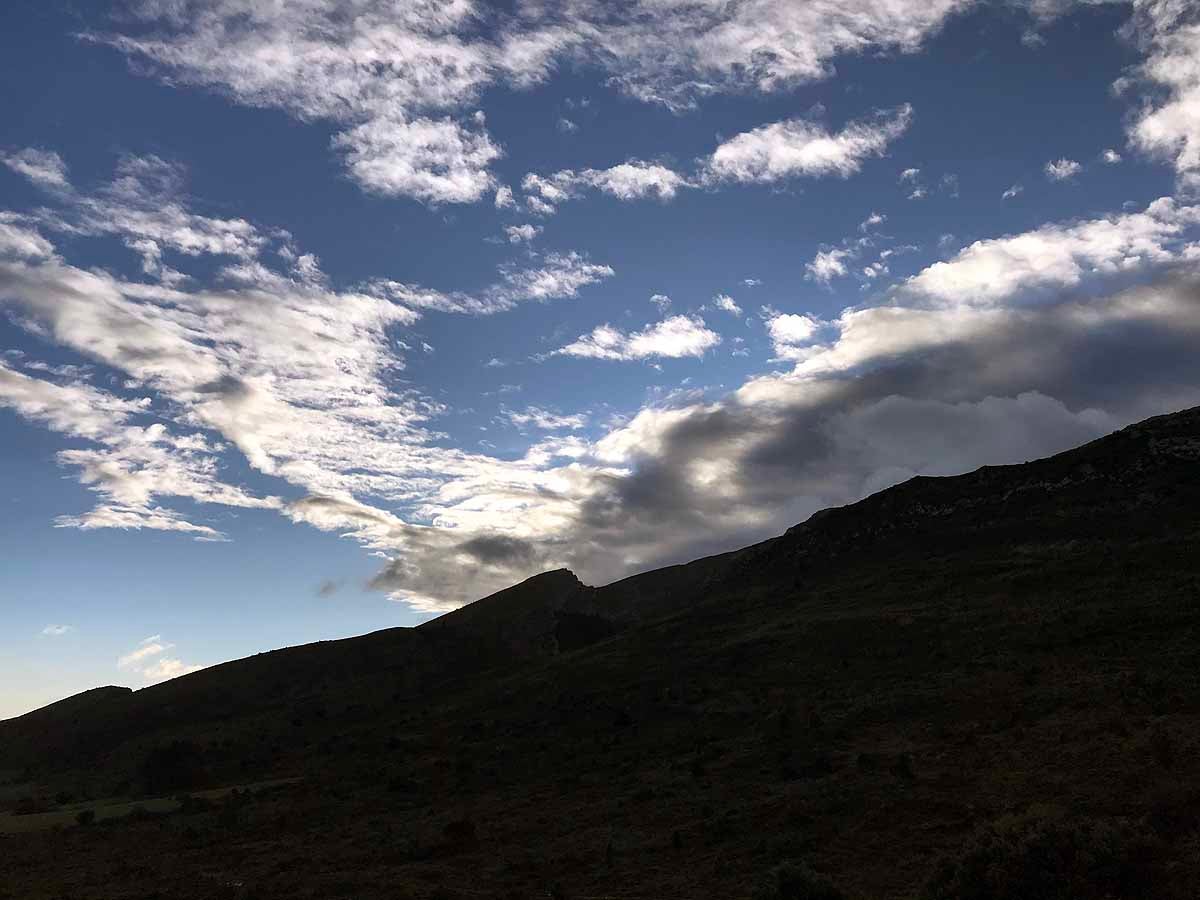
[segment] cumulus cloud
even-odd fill
[[[1018,292],[1075,287],[1090,277],[1131,273],[1182,258],[1188,253],[1188,231],[1200,221],[1200,208],[1179,205],[1168,197],[1153,201],[1145,211],[1065,224],[1052,224],[1021,234],[975,242],[944,262],[936,263],[909,279],[903,289],[944,305],[985,304],[1012,296]]]
[[[1129,138],[1132,145],[1155,158],[1168,161],[1173,165],[1184,189],[1193,190],[1200,185],[1200,13],[1193,4],[1158,0],[1138,0],[1134,5],[1134,16],[1125,30],[1146,53],[1146,58],[1137,71],[1137,79],[1148,88],[1148,97],[1130,123]]]
[[[1101,155],[1101,161],[1108,165],[1115,165],[1121,163],[1123,159],[1122,155],[1114,149],[1110,148],[1103,151]]]
[[[526,223],[518,226],[505,226],[504,231],[509,243],[513,244],[530,243],[543,231],[543,227]]]
[[[732,297],[726,294],[717,294],[713,300],[713,304],[716,309],[729,313],[735,316],[741,316],[743,312],[741,308]]]
[[[1072,179],[1082,171],[1082,165],[1077,161],[1065,158],[1046,162],[1044,169],[1045,175],[1049,180],[1059,182]]]
[[[636,332],[625,332],[607,324],[596,327],[592,332],[559,349],[555,354],[609,360],[632,360],[658,358],[702,357],[706,351],[718,345],[721,339],[717,333],[707,328],[703,320],[696,316],[678,315],[670,317]]]
[[[857,172],[867,158],[881,156],[890,143],[906,131],[912,119],[912,106],[906,105],[881,113],[870,119],[850,123],[837,133],[831,133],[821,124],[801,119],[794,119],[763,126],[741,134],[721,144],[707,161],[707,175],[714,180],[766,183],[799,176],[816,177],[833,175],[845,178]]]
[[[832,249],[825,251],[819,251],[811,262],[806,264],[806,278],[827,284],[834,278],[847,275],[848,270],[845,261],[852,255],[850,251],[843,249]]]
[[[821,326],[819,320],[800,314],[786,314],[767,307],[764,311],[764,318],[773,346],[776,359],[801,359],[808,355],[807,350],[812,344]]]
[[[408,120],[398,116],[384,117],[380,115],[335,136],[332,146],[343,151],[350,176],[368,191],[390,196],[406,196],[431,204],[475,202],[496,185],[488,167],[503,154],[487,133],[448,118],[432,119],[424,117]]]

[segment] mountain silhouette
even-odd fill
[[[746,548],[592,587],[565,569],[543,573],[424,624],[259,654],[136,691],[102,687],[0,724],[0,810],[29,812],[0,821],[0,897],[710,897],[1015,898],[1190,897],[1200,873],[1200,408],[1145,421],[1056,457],[949,477],[917,477],[850,505],[820,512],[777,537]],[[147,811],[107,818],[103,810],[139,801]],[[92,810],[102,821],[74,826],[75,814]]]

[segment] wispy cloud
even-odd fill
[[[200,670],[205,666],[187,664],[177,658],[165,655],[175,648],[175,644],[164,642],[161,635],[153,635],[141,641],[136,648],[119,658],[117,662],[118,669],[139,673],[148,682],[158,682]]]

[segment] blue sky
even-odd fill
[[[1146,416],[1199,403],[1200,27],[1189,4],[834,0],[714,2],[398,3],[381,0],[142,0],[100,5],[18,0],[0,12],[0,305],[0,718],[105,682],[140,686],[263,649],[417,622],[542,570],[567,565],[591,584],[744,544],[916,474],[945,474],[1051,454]]]

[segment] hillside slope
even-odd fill
[[[1054,458],[945,478],[916,478],[853,505],[823,512],[762,545],[593,588],[564,571],[546,573],[422,626],[262,654],[137,692],[75,701],[0,724],[0,766],[32,790],[98,797],[168,784],[173,791],[291,776],[305,780],[263,798],[157,819],[5,838],[0,851],[15,862],[0,874],[0,897],[141,896],[433,897],[508,896],[744,897],[778,865],[799,860],[854,897],[1093,897],[1121,882],[1120,897],[1186,897],[1200,874],[1200,409],[1145,422]],[[937,860],[982,828],[976,848],[939,872]],[[1029,861],[1050,858],[1066,887],[1027,880],[1053,877]]]

